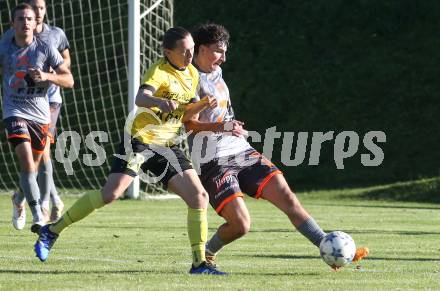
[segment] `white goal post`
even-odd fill
[[[140,82],[140,57],[136,57],[140,55],[140,0],[129,0],[128,8],[129,12],[128,26],[129,30],[128,45],[128,57],[129,61],[128,68],[128,111],[130,112],[136,109],[135,101],[136,95]],[[139,176],[137,176],[129,187],[126,192],[126,196],[131,199],[137,199],[139,196],[139,187],[140,185]],[[157,0],[158,4],[162,0]]]
[[[128,48],[128,57],[129,61],[128,70],[128,111],[130,112],[136,109],[135,100],[137,91],[140,83],[141,69],[140,59],[141,51],[141,45],[140,41],[141,35],[141,21],[150,13],[159,7],[164,0],[157,0],[143,12],[141,10],[141,0],[128,0],[129,17],[128,22],[129,34],[128,41],[129,43]],[[139,196],[140,185],[139,176],[137,176],[129,187],[126,192],[126,197],[133,199],[137,199]],[[171,18],[170,26],[172,26],[172,16]]]

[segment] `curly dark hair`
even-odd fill
[[[229,40],[230,36],[229,33],[225,27],[221,25],[213,23],[206,23],[197,26],[192,30],[192,34],[195,44],[195,53],[197,54],[199,50],[200,45],[208,45],[220,42],[224,43],[227,46],[229,46]]]

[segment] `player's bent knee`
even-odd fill
[[[247,234],[250,230],[251,226],[251,222],[250,217],[242,216],[244,217],[238,217],[232,221],[229,222],[233,228],[235,233],[236,237],[241,237]]]
[[[103,200],[103,201],[105,204],[109,204],[116,200],[121,196],[119,195],[115,191],[111,191],[107,190],[104,188],[101,192]]]
[[[107,181],[102,190],[102,197],[105,204],[108,204],[114,201],[123,195],[124,192],[128,187],[135,177],[126,174],[120,173],[112,173],[108,176]]]
[[[238,224],[235,225],[235,229],[236,233],[237,236],[241,237],[247,234],[250,230],[251,224],[250,225],[250,220],[240,220]]]
[[[194,208],[207,208],[208,203],[209,201],[209,197],[207,192],[203,190],[202,190],[197,193],[196,198],[194,202],[196,205]]]
[[[209,197],[208,193],[204,190],[202,192],[201,190],[198,196],[201,202],[206,203],[209,201]]]
[[[195,190],[197,191],[192,190],[194,191],[184,192],[174,192],[177,194],[183,199],[189,208],[198,209],[203,209],[207,208],[209,200],[207,193],[203,190]]]
[[[117,184],[108,181],[105,185],[101,192],[103,201],[106,205],[118,199],[124,193],[125,189],[122,188]]]

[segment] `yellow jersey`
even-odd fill
[[[179,104],[178,108],[172,112],[164,113],[157,107],[145,108],[139,107],[133,116],[129,117],[126,124],[126,130],[131,136],[136,138],[146,144],[152,144],[164,146],[175,145],[182,125],[182,119],[185,109],[185,105],[195,98],[199,80],[199,75],[197,69],[191,64],[183,70],[179,70],[172,66],[166,58],[161,58],[149,68],[142,78],[141,85],[147,85],[157,89],[153,96],[155,97],[173,100]]]

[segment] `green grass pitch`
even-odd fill
[[[246,199],[253,222],[251,231],[248,235],[226,247],[218,258],[220,269],[231,273],[228,277],[192,276],[187,274],[190,266],[190,254],[186,228],[186,208],[182,200],[154,201],[119,201],[107,206],[66,230],[59,238],[47,262],[41,263],[34,255],[33,246],[36,236],[29,231],[29,224],[24,231],[15,231],[10,222],[11,209],[9,196],[0,194],[0,290],[67,290],[260,290],[402,290],[415,289],[440,290],[440,204],[367,200],[360,200],[359,195],[363,189],[300,193],[299,198],[314,217],[326,231],[341,230],[351,234],[358,246],[369,246],[371,255],[359,264],[348,266],[335,273],[320,259],[318,249],[293,229],[287,218],[267,202]],[[210,208],[209,213],[209,231],[211,236],[222,221]],[[65,199],[67,206],[71,205],[77,198],[70,196]]]

